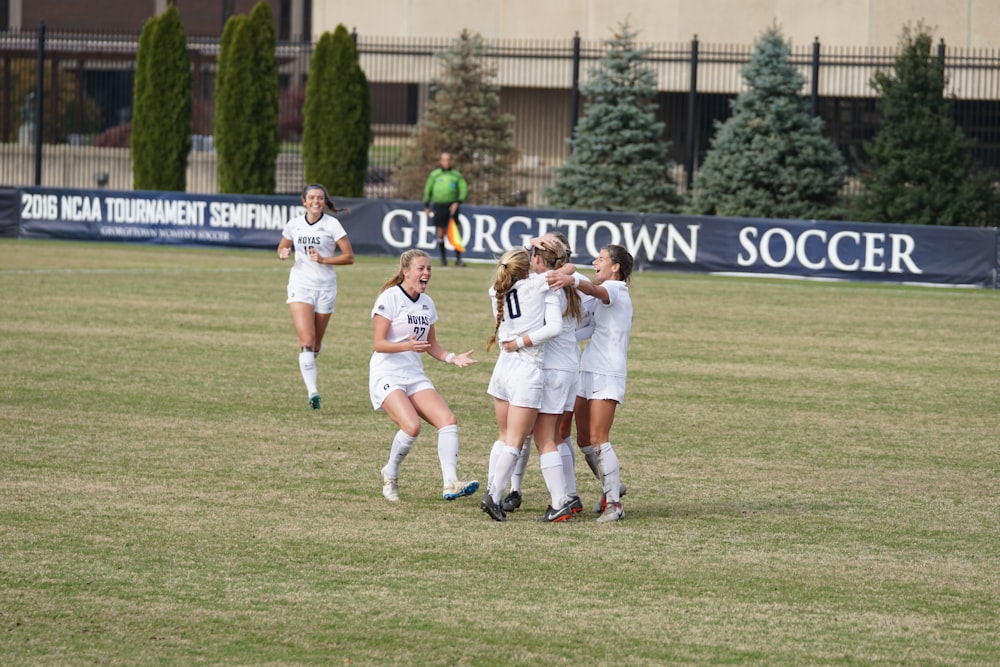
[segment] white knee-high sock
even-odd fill
[[[458,429],[457,425],[448,425],[438,430],[438,441],[437,439],[438,452],[444,485],[458,480],[457,467],[459,442],[458,437]]]
[[[416,439],[399,429],[394,438],[391,447],[387,464],[382,471],[384,476],[391,478],[398,478],[400,465],[411,449]]]
[[[603,490],[606,495],[608,502],[620,503],[620,470],[618,457],[614,451],[610,442],[597,446],[598,458],[603,479]]]
[[[312,350],[304,349],[299,353],[299,365],[301,374],[306,386],[309,396],[318,393],[317,386],[317,374],[315,360],[315,354]]]
[[[515,447],[504,445],[501,453],[498,457],[491,487],[491,496],[496,503],[500,504],[503,491],[509,482],[515,465],[520,453]]]
[[[575,459],[574,448],[570,437],[558,444],[557,450],[561,458],[565,489],[568,496],[572,497],[578,495],[575,480]]]
[[[512,474],[510,486],[512,491],[520,491],[522,484],[527,464],[530,457],[530,453],[532,442],[532,436],[530,435],[525,438],[522,444],[519,458]]]
[[[593,446],[580,447],[580,450],[584,455],[589,467],[599,482],[602,479],[596,453]]]
[[[493,482],[497,463],[505,445],[504,441],[496,440],[493,445],[490,453],[486,491],[487,494],[492,494]]]
[[[564,505],[566,494],[565,483],[562,468],[562,457],[558,451],[541,454],[539,458],[541,471],[547,487],[550,493],[551,501],[551,507],[558,509]]]

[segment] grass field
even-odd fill
[[[635,311],[627,395],[612,433],[629,491],[621,524],[598,525],[589,512],[565,524],[536,523],[548,500],[533,456],[526,479],[524,506],[503,525],[487,519],[474,498],[443,502],[433,429],[426,428],[403,467],[400,504],[383,501],[378,474],[395,428],[368,403],[369,312],[380,285],[397,271],[393,259],[367,258],[339,271],[341,295],[319,367],[324,410],[310,412],[297,366],[296,340],[283,296],[288,268],[272,252],[0,240],[0,663],[6,665],[616,665],[711,664],[798,665],[1000,665],[1000,294],[990,291],[747,279],[651,273],[633,276]],[[427,370],[460,419],[460,473],[484,480],[495,427],[486,387],[495,353],[484,352],[492,326],[486,294],[492,267],[436,269],[429,291],[439,307],[438,339],[451,350],[474,348],[481,363],[462,370],[427,360]],[[600,492],[583,461],[577,462],[581,493],[588,509]]]

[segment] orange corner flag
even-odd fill
[[[457,224],[454,218],[450,218],[447,230],[447,237],[449,242],[457,252],[461,253],[465,251]]]

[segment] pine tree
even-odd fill
[[[225,193],[273,194],[275,189],[276,160],[280,146],[278,132],[278,73],[275,53],[276,35],[270,8],[265,0],[260,0],[249,15],[234,15],[227,20],[221,40],[216,81],[215,141],[219,191]]]
[[[619,33],[605,41],[607,50],[598,67],[591,71],[591,78],[581,89],[586,101],[586,114],[580,121],[571,140],[572,152],[565,165],[557,169],[555,184],[545,192],[552,207],[603,211],[674,212],[680,204],[676,186],[670,173],[672,164],[668,157],[669,144],[664,138],[664,123],[655,120],[656,75],[646,64],[649,49],[636,49],[635,34],[626,23],[619,26]]]
[[[332,34],[324,32],[313,54],[307,81],[302,149],[305,175],[308,182],[324,184],[332,195],[351,197],[363,197],[371,138],[371,99],[368,81],[358,62],[356,47],[345,26],[340,23]]]
[[[248,186],[245,192],[259,194],[274,194],[276,186],[276,162],[280,149],[279,120],[279,90],[278,67],[276,52],[277,34],[270,6],[266,0],[259,0],[250,12],[247,24],[253,46],[253,123],[250,128],[255,150]]]
[[[332,144],[332,159],[334,172],[328,180],[330,192],[349,197],[363,197],[368,163],[368,153],[371,142],[371,95],[368,80],[358,62],[358,54],[353,39],[344,25],[340,23],[333,33],[332,68],[336,75],[333,89],[327,92],[330,98],[330,125]]]
[[[932,36],[922,24],[905,27],[900,42],[900,50],[891,73],[879,72],[874,75],[872,85],[879,94],[877,106],[882,115],[882,125],[874,141],[867,146],[870,158],[870,169],[862,178],[864,189],[853,215],[860,220],[917,224],[952,225],[990,225],[989,215],[991,195],[988,175],[977,175],[971,152],[971,143],[953,123],[950,114],[950,101],[944,94],[946,83],[943,62],[931,54]]]
[[[241,13],[230,17],[226,22],[220,42],[215,90],[214,143],[217,160],[218,189],[220,193],[241,193],[248,182],[247,171],[252,161],[253,148],[250,142],[245,140],[249,125],[252,121],[249,111],[249,105],[244,103],[244,93],[248,83],[252,50],[248,32],[245,28],[247,17]]]
[[[150,167],[155,152],[149,128],[152,120],[147,114],[144,106],[146,91],[152,87],[152,46],[153,34],[158,24],[158,16],[153,16],[144,23],[138,43],[135,68],[133,98],[133,114],[129,139],[132,159],[133,185],[135,189],[149,189],[151,180]]]
[[[844,159],[834,145],[822,135],[822,120],[809,116],[804,99],[799,96],[805,79],[790,63],[790,48],[776,28],[769,28],[757,42],[750,62],[742,73],[746,88],[732,103],[732,115],[724,123],[718,123],[702,168],[694,179],[694,192],[688,209],[694,213],[711,215],[806,219],[836,219],[843,216],[838,194],[843,186],[845,173]]]
[[[133,166],[133,185],[134,189],[184,191],[186,187],[186,171],[191,142],[192,98],[190,64],[184,30],[178,10],[171,2],[163,13],[146,21],[140,39],[137,57],[131,147]]]
[[[500,112],[500,90],[496,82],[496,67],[486,63],[486,46],[481,35],[463,32],[448,49],[437,54],[442,64],[442,74],[433,84],[433,96],[403,156],[395,178],[399,194],[404,198],[422,200],[427,175],[437,166],[441,152],[450,152],[456,169],[465,177],[469,189],[468,202],[480,204],[511,205],[515,203],[514,168],[519,156],[513,141],[513,116]]]

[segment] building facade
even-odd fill
[[[103,0],[99,2],[86,0],[0,0],[0,25],[13,32],[34,31],[43,21],[47,30],[62,32],[101,33],[113,34],[138,33],[147,19],[164,12],[169,0]],[[194,36],[219,36],[229,17],[235,14],[248,14],[258,0],[174,0],[187,34]],[[279,37],[283,40],[295,40],[311,33],[310,14],[310,0],[267,0],[271,7]]]
[[[984,25],[1000,25],[1000,1],[963,0],[947,5],[939,0],[625,0],[613,3],[606,0],[469,0],[463,4],[432,0],[381,0],[377,3],[349,3],[342,0],[268,0],[279,32],[281,154],[278,165],[279,191],[296,193],[302,178],[300,150],[303,96],[313,43],[341,23],[354,32],[361,66],[371,83],[374,139],[369,161],[377,178],[371,196],[394,196],[391,174],[424,112],[442,68],[438,54],[450,47],[464,29],[484,36],[489,64],[495,68],[503,112],[514,116],[513,138],[520,155],[518,188],[529,205],[544,205],[543,192],[569,153],[567,140],[587,104],[577,93],[605,51],[605,41],[618,22],[626,21],[638,34],[657,79],[656,109],[680,185],[689,184],[711,142],[716,123],[728,117],[731,100],[743,89],[741,70],[751,57],[754,41],[768,25],[777,24],[792,43],[792,60],[806,81],[802,93],[855,174],[864,165],[865,145],[880,127],[871,75],[892,66],[903,27],[923,23],[934,35],[955,103],[954,120],[975,143],[975,160],[986,168],[1000,169],[1000,48],[985,43]],[[46,70],[60,79],[45,101],[44,126],[45,184],[81,187],[96,181],[121,190],[131,188],[128,144],[137,39],[145,20],[167,8],[167,0],[0,0],[0,55],[4,62],[0,101],[0,184],[30,184],[34,151],[32,93],[34,89],[37,27],[43,20],[47,29]],[[175,0],[187,33],[194,80],[193,148],[188,191],[212,193],[216,189],[213,143],[215,58],[226,17],[249,13],[257,0]]]
[[[768,27],[775,24],[793,44],[810,44],[817,38],[821,43],[855,47],[894,47],[904,23],[922,21],[949,45],[965,48],[994,48],[998,46],[996,26],[1000,26],[1000,3],[995,0],[528,0],[381,0],[377,3],[363,3],[352,0],[313,0],[313,35],[319,35],[341,23],[363,34],[411,38],[457,36],[464,28],[490,39],[566,39],[577,33],[585,40],[605,40],[619,23],[626,21],[640,32],[640,40],[658,43],[688,41],[696,37],[703,42],[737,44],[750,43]]]

